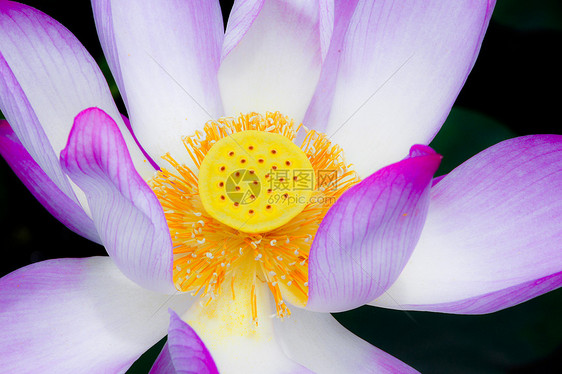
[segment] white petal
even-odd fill
[[[189,164],[189,156],[180,140],[183,135],[190,135],[208,121],[221,115],[222,111],[216,76],[219,64],[223,33],[223,23],[218,2],[207,0],[188,1],[170,0],[137,1],[127,0],[94,0],[93,5],[97,28],[110,66],[115,75],[120,90],[124,95],[132,128],[138,140],[155,162],[163,164],[161,157],[168,151],[177,161]]]
[[[226,115],[232,116],[253,111],[263,113],[267,111],[279,111],[298,122],[302,120],[317,83],[321,68],[322,50],[320,35],[319,10],[316,1],[304,1],[254,0],[254,1],[236,1],[227,29],[226,42],[219,74],[219,83]],[[260,11],[256,12],[261,2],[263,4]],[[233,47],[235,36],[238,45]],[[247,29],[244,33],[240,29]]]
[[[562,214],[562,135],[534,135],[507,140],[485,150],[456,168],[433,187],[428,215],[421,237],[409,261],[396,281],[381,298],[374,301],[372,305],[400,309],[474,314],[491,312],[512,306],[561,286],[562,282],[562,226],[559,221]]]
[[[148,291],[140,287],[125,277],[107,256],[79,259],[56,259],[33,264],[18,270],[0,279],[0,292],[2,303],[0,310],[0,325],[2,329],[0,336],[0,366],[5,373],[112,373],[123,372],[147,349],[163,337],[166,333],[169,321],[168,308],[172,307],[179,312],[185,311],[191,304],[193,298],[188,295],[169,296]]]
[[[0,5],[0,107],[22,144],[37,163],[62,192],[76,202],[80,201],[88,213],[87,205],[80,190],[70,183],[61,171],[58,162],[59,153],[65,146],[74,118],[80,111],[89,107],[99,107],[111,115],[118,124],[136,168],[143,177],[150,177],[154,170],[145,160],[123,122],[114,102],[104,77],[94,60],[76,38],[65,28],[56,21],[39,11],[26,5],[4,1]]]
[[[257,280],[256,293],[258,326],[256,327],[252,320],[250,284],[241,276],[245,274],[242,270],[235,281],[235,299],[229,287],[222,291],[219,299],[207,306],[195,305],[181,318],[195,330],[211,354],[221,374],[274,373],[308,373],[310,372],[285,356],[274,336],[273,323],[275,308],[272,304],[272,296],[266,285]]]
[[[427,144],[439,130],[474,63],[493,8],[494,1],[433,1],[359,1],[350,21],[340,53],[335,56],[340,59],[331,112],[327,125],[316,124],[344,149],[348,161],[353,163],[361,176],[366,176],[384,166],[397,161],[406,156],[410,146],[414,144]],[[316,100],[319,105],[330,107],[324,100]],[[331,89],[324,87],[328,94]]]
[[[402,362],[398,359],[366,342],[343,327],[328,313],[316,313],[294,308],[290,317],[284,320],[275,321],[276,334],[288,356],[316,373],[328,374],[353,373],[417,373],[417,371]]]

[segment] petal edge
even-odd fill
[[[311,248],[309,260],[309,300],[306,308],[315,311],[339,311],[351,309],[363,305],[384,292],[396,279],[405,265],[419,238],[429,203],[429,194],[432,178],[440,163],[442,157],[426,146],[413,146],[409,158],[380,170],[345,192],[328,212],[321,223]]]
[[[151,189],[135,170],[115,121],[99,108],[90,108],[81,112],[76,118],[66,147],[61,153],[61,163],[64,169],[73,180],[85,193],[92,212],[93,219],[105,247],[120,269],[130,278],[145,288],[161,292],[171,293],[175,291],[172,281],[172,263],[173,257],[171,239],[161,205]]]

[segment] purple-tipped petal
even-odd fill
[[[59,154],[65,145],[75,116],[83,109],[94,106],[99,107],[116,118],[135,164],[141,174],[150,176],[154,170],[147,164],[121,120],[104,77],[94,60],[74,36],[65,28],[47,15],[29,6],[8,1],[0,1],[0,109],[6,117],[20,141],[37,163],[62,192],[77,204],[82,192],[76,197],[67,177],[63,173],[59,164]]]
[[[121,117],[125,125],[131,134],[135,142],[135,143],[139,148],[146,159],[151,165],[154,169],[160,171],[161,169],[158,164],[154,161],[142,146],[136,137],[134,133],[129,120],[125,115],[121,114]]]
[[[192,328],[186,323],[172,310],[170,310],[170,324],[168,332],[168,340],[162,351],[149,374],[162,374],[166,373],[189,374],[218,374],[217,368],[211,355],[200,338]],[[175,371],[170,371],[171,367]]]
[[[289,357],[315,373],[330,374],[352,373],[395,374],[418,373],[418,372],[391,355],[375,347],[353,334],[341,325],[329,313],[314,313],[293,307],[290,317],[282,320],[274,320],[276,337],[285,353]]]
[[[175,374],[177,373],[172,361],[172,359],[168,347],[168,343],[165,343],[161,351],[150,370],[149,374]]]
[[[164,336],[168,325],[167,310],[170,306],[182,314],[195,300],[187,294],[172,297],[147,291],[126,278],[113,263],[109,257],[93,257],[81,259],[56,259],[33,264],[15,271],[0,279],[0,366],[5,373],[114,373],[123,372],[144,352]]]
[[[222,58],[224,59],[240,42],[244,37],[261,11],[266,0],[240,0],[234,2],[231,12],[228,18],[228,23],[222,50]],[[334,6],[333,1],[327,0],[318,0],[319,31],[321,52],[323,60],[325,57],[329,48],[333,30],[334,16]]]
[[[369,304],[374,306],[378,306],[402,310],[412,310],[431,311],[458,314],[483,314],[495,312],[521,303],[558,288],[562,285],[562,271],[557,273],[540,278],[517,284],[513,286],[490,292],[483,291],[480,295],[452,301],[432,304],[411,304],[397,305],[399,299],[391,299],[384,295],[380,298]],[[388,295],[392,295],[392,289]]]
[[[175,288],[172,283],[172,244],[167,225],[161,205],[151,189],[135,170],[128,153],[125,144],[113,119],[99,108],[91,108],[82,112],[77,116],[66,147],[61,153],[61,163],[69,176],[86,194],[94,222],[106,249],[123,273],[143,287],[160,292],[174,292]]]
[[[56,218],[71,230],[94,242],[101,243],[99,236],[92,220],[87,215],[79,204],[64,194],[33,159],[19,141],[6,120],[0,120],[0,153],[14,172],[39,202]]]
[[[170,310],[170,326],[168,332],[168,348],[174,364],[178,373],[185,373],[218,374],[216,366],[212,357],[202,341],[192,328],[179,318],[179,316],[172,310]]]
[[[432,188],[430,208],[424,229],[412,256],[397,280],[387,292],[370,304],[392,308],[474,314],[491,312],[512,306],[561,286],[562,282],[562,228],[560,221],[562,213],[562,135],[538,135],[507,140],[483,151],[454,170]]]
[[[106,60],[117,85],[121,96],[126,106],[128,107],[127,93],[124,89],[124,86],[122,74],[122,69],[119,63],[119,58],[115,36],[115,32],[113,24],[112,9],[111,0],[92,0],[91,2],[97,32]]]
[[[319,4],[314,1],[305,2],[297,0],[284,1],[276,0],[237,0],[234,5],[232,13],[228,23],[223,50],[223,57],[219,72],[219,81],[221,94],[226,115],[231,116],[241,113],[254,112],[278,111],[292,118],[298,123],[302,120],[319,78],[322,59],[321,24]]]
[[[327,54],[323,63],[320,78],[314,94],[310,103],[303,121],[304,124],[311,128],[324,131],[327,125],[330,114],[330,103],[332,103],[334,96],[334,88],[336,84],[341,52],[348,26],[357,4],[358,0],[336,0],[332,2],[328,1],[325,3],[333,6],[332,14],[332,25],[333,29],[330,33],[330,39],[327,48]]]
[[[120,90],[124,95],[128,113],[135,135],[149,155],[161,166],[164,161],[160,158],[168,152],[178,161],[189,164],[191,161],[180,137],[192,134],[209,120],[223,115],[216,74],[219,66],[224,29],[219,3],[214,0],[153,0],[140,2],[135,0],[93,0],[92,4],[97,28],[103,49]]]
[[[228,19],[226,31],[222,48],[222,58],[224,58],[238,45],[250,28],[260,12],[265,1],[266,0],[244,0],[240,1],[235,1]]]
[[[429,192],[433,175],[439,166],[442,157],[426,146],[413,146],[409,158],[380,170],[346,192],[327,213],[319,228],[311,248],[309,260],[309,297],[307,309],[318,311],[339,311],[351,309],[363,305],[383,293],[397,278],[410,256],[420,235],[426,215],[429,202]]]
[[[404,158],[411,144],[427,144],[439,130],[474,63],[490,18],[495,1],[471,0],[443,1],[439,0],[417,1],[402,1],[386,0],[378,1],[360,0],[357,5],[347,27],[338,27],[337,22],[332,41],[336,44],[343,34],[343,43],[336,49],[337,53],[329,53],[324,66],[331,71],[321,77],[329,82],[320,81],[313,105],[309,110],[309,117],[312,121],[304,125],[326,133],[345,150],[347,159],[354,163],[357,171],[363,178],[383,166]],[[353,7],[352,2],[341,7],[342,11],[336,10],[336,20]],[[322,122],[323,117],[328,108],[332,108],[327,122]],[[359,135],[363,133],[374,134],[370,137]],[[330,59],[339,59],[337,63]],[[332,67],[337,64],[337,71]]]
[[[442,180],[446,175],[440,175],[442,176],[435,177],[432,182],[432,187],[434,186]]]

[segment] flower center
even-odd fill
[[[305,153],[285,136],[279,134],[253,130],[247,130],[235,133],[218,141],[209,151],[201,163],[198,184],[201,201],[207,213],[217,220],[237,230],[248,233],[257,233],[271,231],[285,224],[302,212],[308,203],[314,188],[313,168]]]
[[[174,262],[173,279],[177,290],[201,295],[211,314],[214,309],[209,304],[220,296],[236,298],[236,294],[243,293],[242,299],[251,300],[251,319],[257,324],[257,291],[265,284],[274,298],[278,317],[290,315],[286,302],[303,307],[308,299],[308,259],[310,248],[323,217],[344,191],[360,180],[344,161],[341,148],[328,140],[324,135],[308,130],[300,148],[293,142],[301,126],[295,126],[291,120],[277,112],[263,115],[252,113],[208,122],[201,131],[183,139],[186,150],[195,165],[195,170],[179,163],[168,154],[163,157],[174,169],[162,168],[149,183],[162,205],[173,243]]]

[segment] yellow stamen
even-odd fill
[[[266,282],[275,300],[278,317],[290,315],[286,302],[296,305],[305,306],[308,298],[308,255],[318,227],[327,211],[348,188],[360,180],[344,161],[341,148],[333,144],[323,135],[309,130],[299,150],[292,142],[301,128],[277,112],[263,115],[253,113],[208,122],[202,131],[183,139],[186,149],[198,170],[192,170],[178,163],[169,154],[162,157],[172,166],[172,170],[163,169],[149,182],[163,207],[173,241],[174,261],[173,280],[178,290],[199,294],[209,302],[220,295],[223,283],[230,281],[231,291],[225,293],[234,296],[235,282],[241,281],[240,277],[253,277],[255,282]],[[215,204],[207,204],[204,190],[226,187],[227,179],[214,179],[221,160],[228,160],[229,153],[240,151],[240,147],[254,147],[252,151],[259,151],[259,147],[265,143],[264,138],[275,142],[276,154],[285,155],[290,152],[290,157],[275,159],[290,162],[277,169],[286,171],[291,182],[299,182],[299,175],[295,175],[302,167],[312,179],[312,188],[300,190],[306,191],[305,204],[296,204],[291,217],[275,221],[269,209],[274,213],[280,206],[261,200],[245,209],[254,211],[252,221],[260,223],[252,229],[241,229],[233,202],[225,195],[229,211],[217,213]],[[252,170],[261,178],[273,173],[271,159],[257,156],[236,158],[234,166],[224,163],[232,174],[243,158],[248,170]],[[257,323],[256,292],[251,290],[252,318]],[[255,269],[251,272],[236,272],[240,268]],[[212,153],[226,152],[222,159]],[[269,187],[260,179],[266,194]],[[255,194],[255,201],[261,197],[262,192]],[[227,143],[229,138],[239,144]],[[203,178],[208,178],[207,183],[202,183]],[[285,193],[295,193],[293,188]],[[265,159],[261,168],[260,159]],[[252,136],[237,135],[246,133]],[[289,183],[291,188],[297,184]]]

